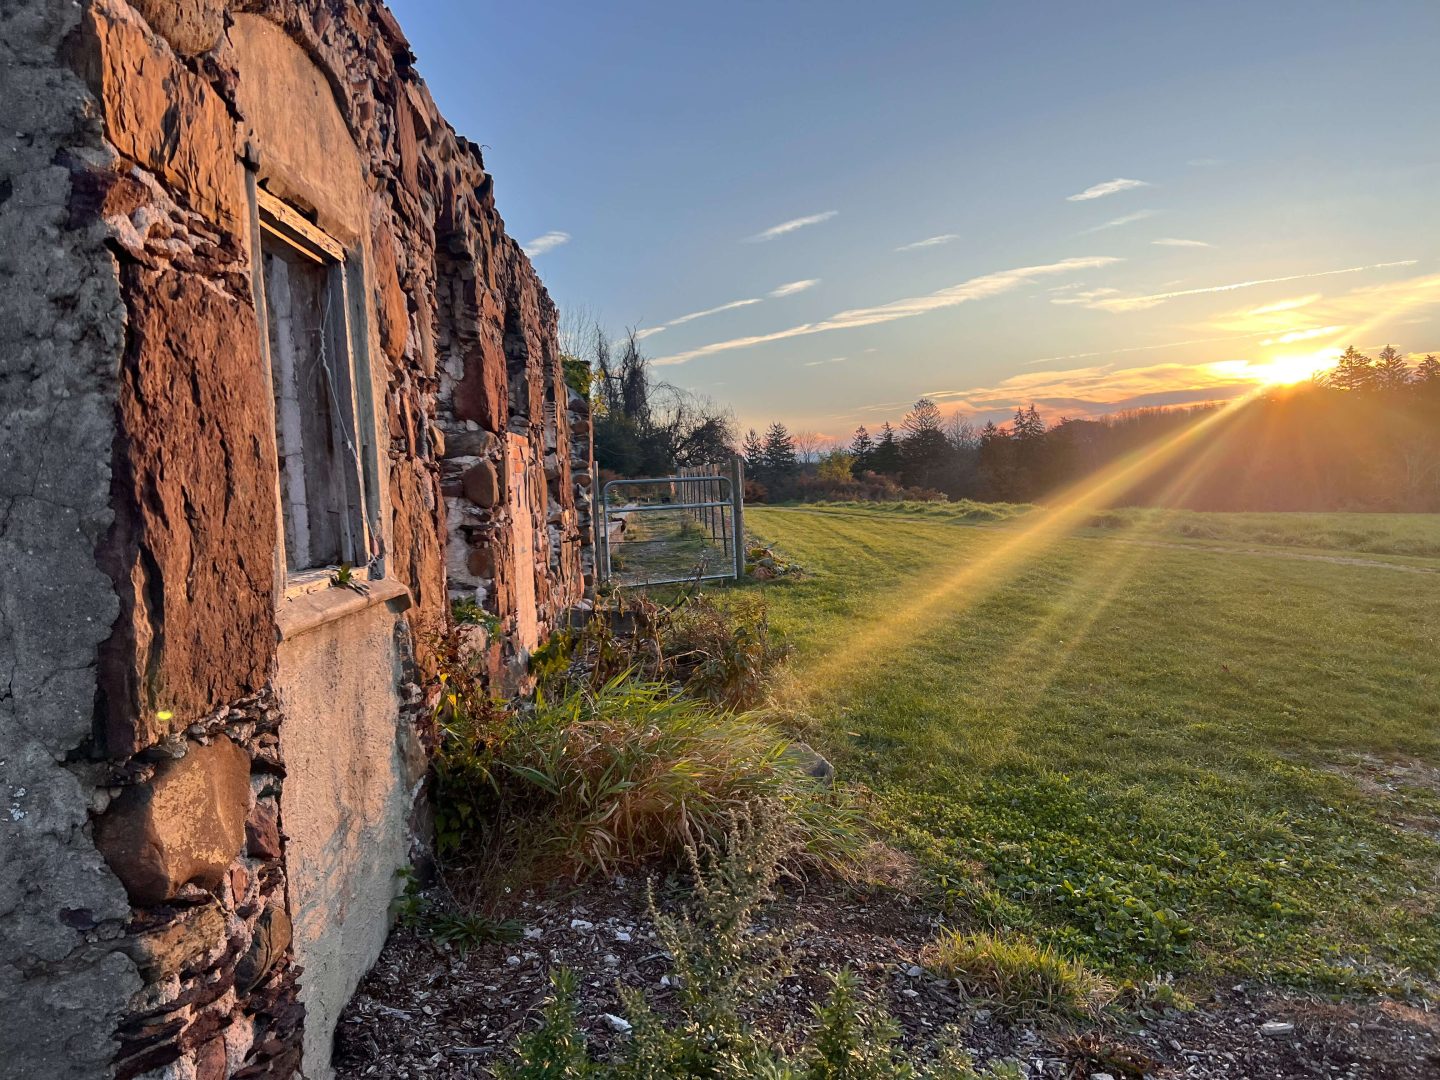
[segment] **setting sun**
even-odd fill
[[[1283,353],[1261,360],[1239,360],[1215,362],[1207,366],[1213,373],[1255,383],[1261,386],[1276,386],[1291,385],[1306,381],[1316,373],[1332,366],[1334,361],[1333,350],[1326,349],[1301,353]]]

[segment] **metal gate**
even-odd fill
[[[601,487],[599,511],[594,516],[600,581],[619,587],[743,578],[745,563],[743,519],[744,460],[737,456],[725,465],[684,467],[677,476],[609,480]]]

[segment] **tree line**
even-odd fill
[[[800,460],[784,424],[772,424],[762,438],[751,430],[741,447],[751,473],[759,482],[761,498],[938,498],[1020,502],[1041,501],[1106,466],[1182,435],[1193,425],[1212,421],[1165,472],[1140,477],[1115,499],[1118,503],[1223,510],[1367,510],[1440,511],[1440,359],[1430,355],[1413,365],[1389,345],[1374,358],[1349,347],[1330,370],[1299,386],[1273,388],[1240,404],[1134,409],[1092,419],[1061,417],[1049,423],[1033,405],[1017,407],[1009,423],[976,426],[960,416],[945,417],[933,400],[921,398],[895,429],[887,422],[875,433],[861,425],[848,444],[832,449],[812,465]]]
[[[1043,417],[1034,404],[1018,406],[1009,422],[978,425],[959,415],[946,416],[932,399],[919,399],[897,426],[859,427],[848,443],[822,451],[814,433],[792,432],[778,422],[740,437],[731,412],[713,402],[654,378],[634,332],[615,344],[590,319],[561,337],[565,369],[571,388],[591,399],[595,456],[604,471],[619,476],[666,476],[683,466],[719,463],[738,451],[746,461],[750,499],[967,499],[1018,502],[1042,501],[1100,469],[1185,433],[1194,424],[1210,423],[1165,472],[1138,480],[1116,498],[1116,503],[1224,510],[1365,510],[1440,511],[1440,359],[1430,354],[1415,364],[1389,345],[1372,358],[1351,346],[1327,372],[1302,385],[1272,388],[1239,404],[1133,409],[1095,418]]]

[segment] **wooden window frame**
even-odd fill
[[[373,398],[365,341],[364,278],[361,251],[348,251],[340,242],[255,182],[254,173],[250,174],[253,280],[270,426],[278,448],[279,432],[273,396],[274,377],[262,245],[266,236],[285,244],[288,249],[327,268],[326,295],[337,317],[332,330],[334,355],[343,362],[343,372],[330,372],[332,388],[339,398],[338,419],[353,450],[348,459],[345,500],[351,533],[346,554],[356,581],[379,580],[385,576],[384,544],[379,525],[378,465]],[[288,568],[282,488],[284,465],[277,460],[274,487],[277,536],[275,571],[277,601],[329,587],[338,564],[293,571]],[[344,387],[335,386],[337,374],[343,376]]]

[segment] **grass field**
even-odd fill
[[[749,531],[807,568],[805,577],[761,585],[774,623],[796,647],[790,692],[842,774],[874,791],[873,815],[917,855],[958,923],[1024,932],[1123,977],[1170,971],[1203,980],[1241,975],[1319,989],[1434,993],[1440,956],[1440,571],[1440,516],[1236,515],[1124,511],[1097,516],[1072,535],[1031,534],[1037,510],[963,505],[751,507]]]

